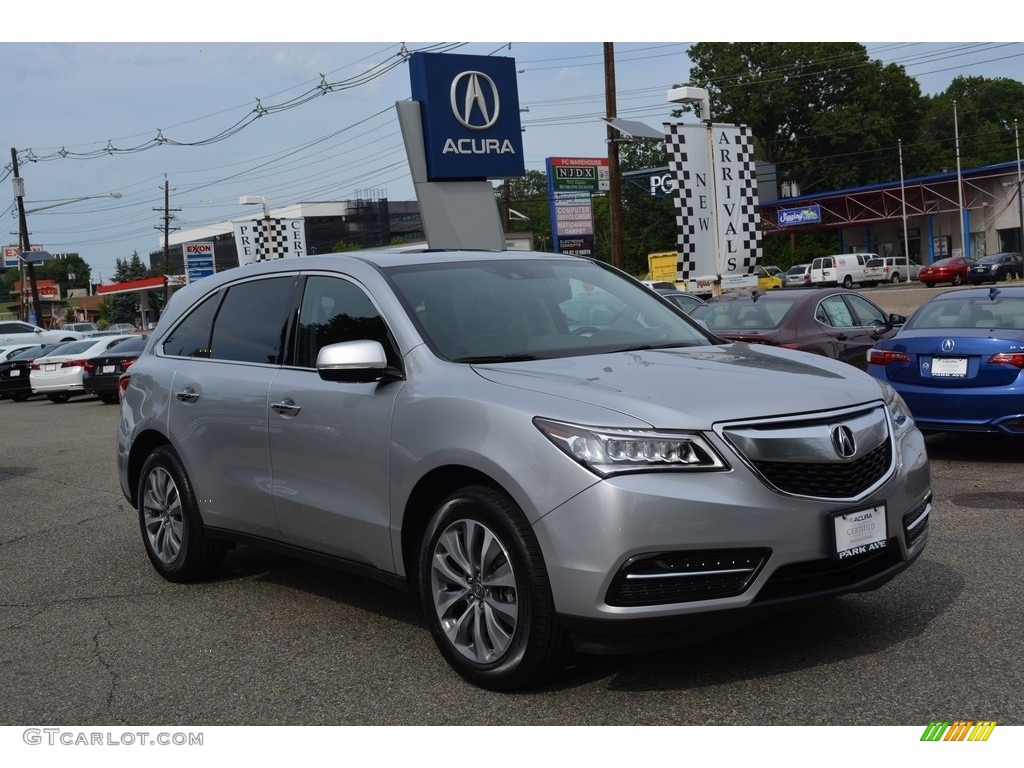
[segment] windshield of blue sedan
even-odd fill
[[[702,330],[686,320],[685,316],[636,282],[584,259],[521,260],[509,259],[426,264],[387,270],[393,286],[429,345],[442,357],[459,363],[499,362],[600,353],[611,351],[701,345],[710,343]]]
[[[1024,330],[1024,297],[997,297],[993,300],[986,297],[958,298],[954,297],[931,301],[922,306],[911,318],[904,328],[919,330],[923,329],[1002,328]]]

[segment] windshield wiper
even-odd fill
[[[475,356],[456,358],[452,362],[461,363],[478,364],[510,362],[529,361],[537,360],[537,356],[525,354],[511,354],[507,355]]]

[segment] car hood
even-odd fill
[[[729,420],[812,412],[880,400],[880,387],[872,377],[846,364],[831,359],[790,350],[736,343],[728,345],[637,351],[513,363],[473,366],[478,374],[492,382],[587,403],[622,413],[661,428],[694,428]]]

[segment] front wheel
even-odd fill
[[[70,393],[66,392],[59,392],[57,393],[53,393],[47,394],[47,398],[54,403],[66,403],[70,398]]]
[[[851,289],[853,285],[852,277],[849,275],[845,276],[842,284],[845,289]]]
[[[167,580],[181,583],[203,580],[213,575],[223,559],[225,552],[224,546],[206,536],[194,493],[186,472],[176,452],[169,445],[156,448],[147,458],[141,471],[137,494],[137,506],[141,531],[147,554],[155,569]]]
[[[536,538],[518,506],[504,494],[485,486],[469,486],[450,495],[438,506],[425,535],[419,561],[419,582],[422,604],[435,642],[447,662],[466,680],[481,687],[499,691],[519,689],[538,684],[555,672],[567,650],[566,634],[557,621],[547,572]]]
[[[963,284],[963,277],[958,274],[953,277],[952,284],[955,288]]]

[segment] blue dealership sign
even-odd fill
[[[521,176],[525,173],[515,62],[513,58],[424,53],[414,53],[409,61],[412,99],[421,104],[422,120],[428,179],[432,181],[451,180],[475,180]]]

